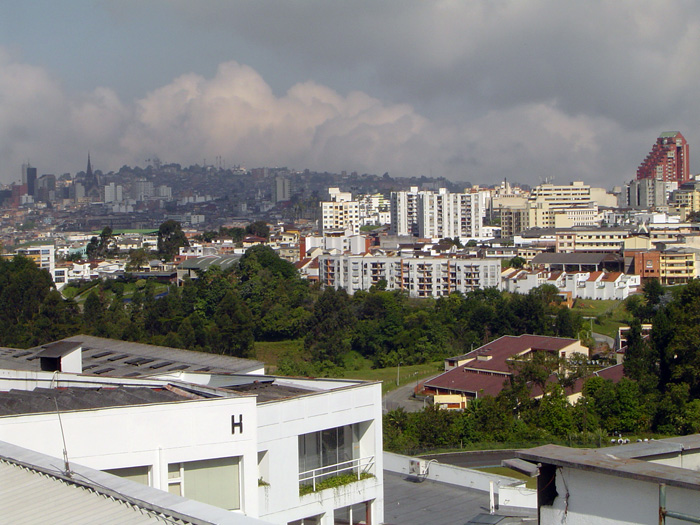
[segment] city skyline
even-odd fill
[[[320,171],[390,174],[395,177],[431,176],[492,185],[504,178],[536,186],[545,177],[564,184],[576,179],[607,188],[630,181],[659,133],[678,129],[692,146],[698,143],[700,107],[693,90],[700,75],[700,8],[688,2],[598,2],[571,5],[554,2],[418,2],[338,5],[332,2],[211,2],[204,5],[175,1],[130,2],[73,0],[59,4],[43,1],[0,5],[0,183],[18,180],[22,164],[28,160],[44,174],[83,171],[87,152],[91,150],[103,170],[116,170],[123,165],[144,165],[149,158],[186,165],[221,158],[227,166],[282,166]],[[691,155],[690,172],[698,172]]]

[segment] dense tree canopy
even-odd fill
[[[341,290],[322,289],[299,277],[293,265],[279,258],[268,246],[251,247],[237,264],[225,271],[215,266],[182,286],[165,289],[152,280],[110,281],[85,284],[79,301],[65,299],[54,288],[49,274],[24,257],[0,260],[0,346],[29,347],[79,333],[248,357],[252,357],[254,341],[304,340],[303,350],[286,353],[280,360],[280,372],[309,375],[343,374],[360,362],[382,367],[430,362],[466,352],[500,336],[528,333],[574,337],[583,332],[581,318],[558,303],[556,292],[546,285],[526,295],[514,295],[490,289],[432,299],[411,300],[406,294],[379,286],[350,296]],[[700,281],[694,281],[678,289],[672,298],[655,284],[645,286],[643,296],[628,300],[628,309],[636,318],[629,333],[625,372],[629,378],[616,385],[590,375],[587,362],[569,363],[569,370],[554,387],[545,379],[554,369],[549,363],[527,362],[497,399],[481,398],[461,415],[427,414],[413,426],[412,415],[395,414],[387,428],[387,442],[397,446],[444,446],[449,440],[501,440],[556,437],[588,432],[645,432],[686,433],[700,430]],[[566,390],[578,380],[585,381],[584,395],[574,406],[565,402]],[[431,428],[442,428],[440,436],[424,437],[421,432]],[[652,321],[651,336],[643,335],[641,324]],[[177,232],[165,226],[162,240]],[[538,400],[530,395],[536,386],[543,394]],[[102,236],[108,246],[109,230]]]
[[[171,261],[174,256],[178,254],[179,248],[189,246],[189,242],[181,228],[180,222],[170,219],[161,224],[158,231],[158,238],[157,245],[159,255]]]

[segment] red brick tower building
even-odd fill
[[[690,179],[689,160],[689,145],[681,133],[675,131],[661,133],[651,151],[637,170],[637,180],[648,179],[659,179],[669,183],[675,181],[680,184]]]

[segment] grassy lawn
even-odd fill
[[[473,469],[497,475],[510,477],[526,481],[526,488],[533,489],[537,488],[537,477],[530,477],[525,474],[516,471],[506,467],[486,467],[480,468]]]
[[[256,359],[265,363],[267,370],[268,366],[272,370],[276,369],[279,357],[289,351],[299,352],[302,349],[304,342],[302,338],[297,340],[293,340],[274,342],[269,342],[255,341],[254,346]]]
[[[585,300],[577,299],[571,311],[579,314],[583,317],[597,317],[593,322],[593,331],[613,338],[617,335],[617,331],[620,326],[628,325],[631,320],[631,316],[625,309],[623,301],[615,300]],[[584,319],[584,329],[590,326],[590,320]]]
[[[368,380],[379,380],[383,382],[382,387],[383,395],[397,387],[397,367],[391,367],[379,369],[366,368],[358,370],[347,370],[344,377],[355,379]],[[399,382],[401,386],[410,383],[414,385],[419,381],[438,374],[444,371],[443,362],[438,362],[417,365],[401,366],[399,372]]]
[[[94,291],[99,294],[101,293],[105,299],[108,306],[115,294],[110,290],[105,290],[100,292],[100,280],[95,280],[94,285],[79,292],[77,288],[69,285],[64,288],[62,292],[65,297],[73,298],[76,303],[80,305],[84,304],[84,303],[91,292]],[[123,295],[125,299],[131,298],[137,289],[137,283],[125,283]],[[156,296],[168,290],[168,285],[163,283],[156,283],[153,290]],[[143,292],[143,285],[140,290]]]
[[[269,342],[255,341],[255,359],[266,364],[266,372],[274,374],[281,356],[288,353],[299,355],[303,348],[304,341],[301,339],[289,341]],[[384,394],[396,388],[397,372],[397,367],[391,367],[380,369],[371,368],[369,360],[359,359],[353,363],[359,367],[345,370],[343,377],[348,379],[371,380],[383,381],[382,388]],[[400,385],[404,385],[410,383],[415,385],[418,381],[438,374],[444,370],[442,361],[417,365],[400,365],[399,375]]]

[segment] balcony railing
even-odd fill
[[[374,468],[375,460],[375,456],[370,456],[362,458],[355,459],[306,471],[299,474],[299,481],[300,485],[311,485],[316,492],[316,484],[324,479],[346,473],[356,474],[358,482],[363,474],[367,473],[371,475]]]

